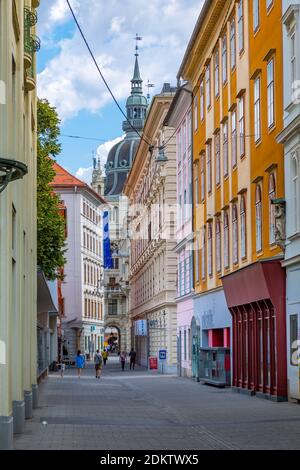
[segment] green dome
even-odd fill
[[[129,96],[126,103],[126,107],[131,106],[146,106],[147,108],[147,100],[145,96],[141,95],[133,95]]]

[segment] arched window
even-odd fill
[[[229,228],[228,211],[224,212],[224,267],[227,268],[229,267]]]
[[[262,250],[262,204],[261,189],[260,185],[257,185],[256,188],[255,198],[256,214],[256,251],[258,252]]]
[[[299,170],[300,172],[299,164],[300,166],[299,160],[299,156],[296,151],[292,156],[292,166],[291,171],[292,175],[292,197],[291,224],[294,234],[300,230],[300,179]]]
[[[247,238],[246,231],[246,208],[245,197],[243,196],[241,197],[240,208],[240,220],[241,240],[241,255],[242,259],[246,257],[246,252],[247,254],[246,247],[246,242]]]
[[[237,206],[235,203],[232,208],[232,224],[233,250],[233,261],[236,265],[238,262],[238,215]]]
[[[220,222],[219,218],[217,218],[216,223],[216,260],[217,272],[219,273],[221,270],[221,231]]]
[[[208,225],[208,272],[209,276],[212,276],[213,272],[213,259],[212,240],[212,225],[210,222]]]
[[[269,187],[268,191],[269,195],[269,243],[272,244],[275,242],[275,207],[272,203],[272,200],[276,198],[276,186],[275,177],[273,173],[271,173],[269,177]]]
[[[202,279],[205,279],[206,277],[206,228],[205,225],[202,229],[202,246],[201,261],[201,265]]]

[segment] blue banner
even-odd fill
[[[112,269],[113,266],[112,261],[111,249],[109,233],[109,213],[110,212],[106,211],[103,214],[103,251],[104,265],[104,269]]]

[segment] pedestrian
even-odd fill
[[[126,358],[127,356],[125,351],[122,351],[120,354],[119,358],[121,365],[122,371],[124,371],[125,367]]]
[[[84,355],[81,354],[81,350],[78,350],[76,358],[76,364],[78,376],[79,380],[81,377],[81,372],[84,367],[85,363],[85,359]]]
[[[63,360],[61,363],[61,378],[65,377],[64,376],[65,368],[65,364]]]
[[[99,379],[100,379],[101,375],[101,373],[103,362],[103,358],[101,354],[98,349],[97,350],[94,356],[94,360],[96,375],[95,377]]]
[[[105,367],[108,357],[108,353],[106,349],[104,347],[103,353],[102,351],[102,356],[104,364]]]
[[[136,353],[134,350],[134,348],[132,348],[129,354],[130,360],[130,370],[133,369],[133,370],[135,369]]]

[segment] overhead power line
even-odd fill
[[[106,142],[111,140],[113,139],[102,139],[91,137],[87,137],[74,135],[60,134],[61,137],[71,138],[75,139],[97,141],[102,142]]]
[[[116,105],[131,127],[133,131],[135,131],[139,137],[143,140],[150,146],[151,146],[151,142],[150,142],[135,128],[127,117],[114,95],[110,87],[102,73],[100,68],[88,42],[85,36],[73,10],[69,0],[66,0],[67,3],[76,25],[85,44],[94,63],[100,76],[104,83],[112,98]]]

